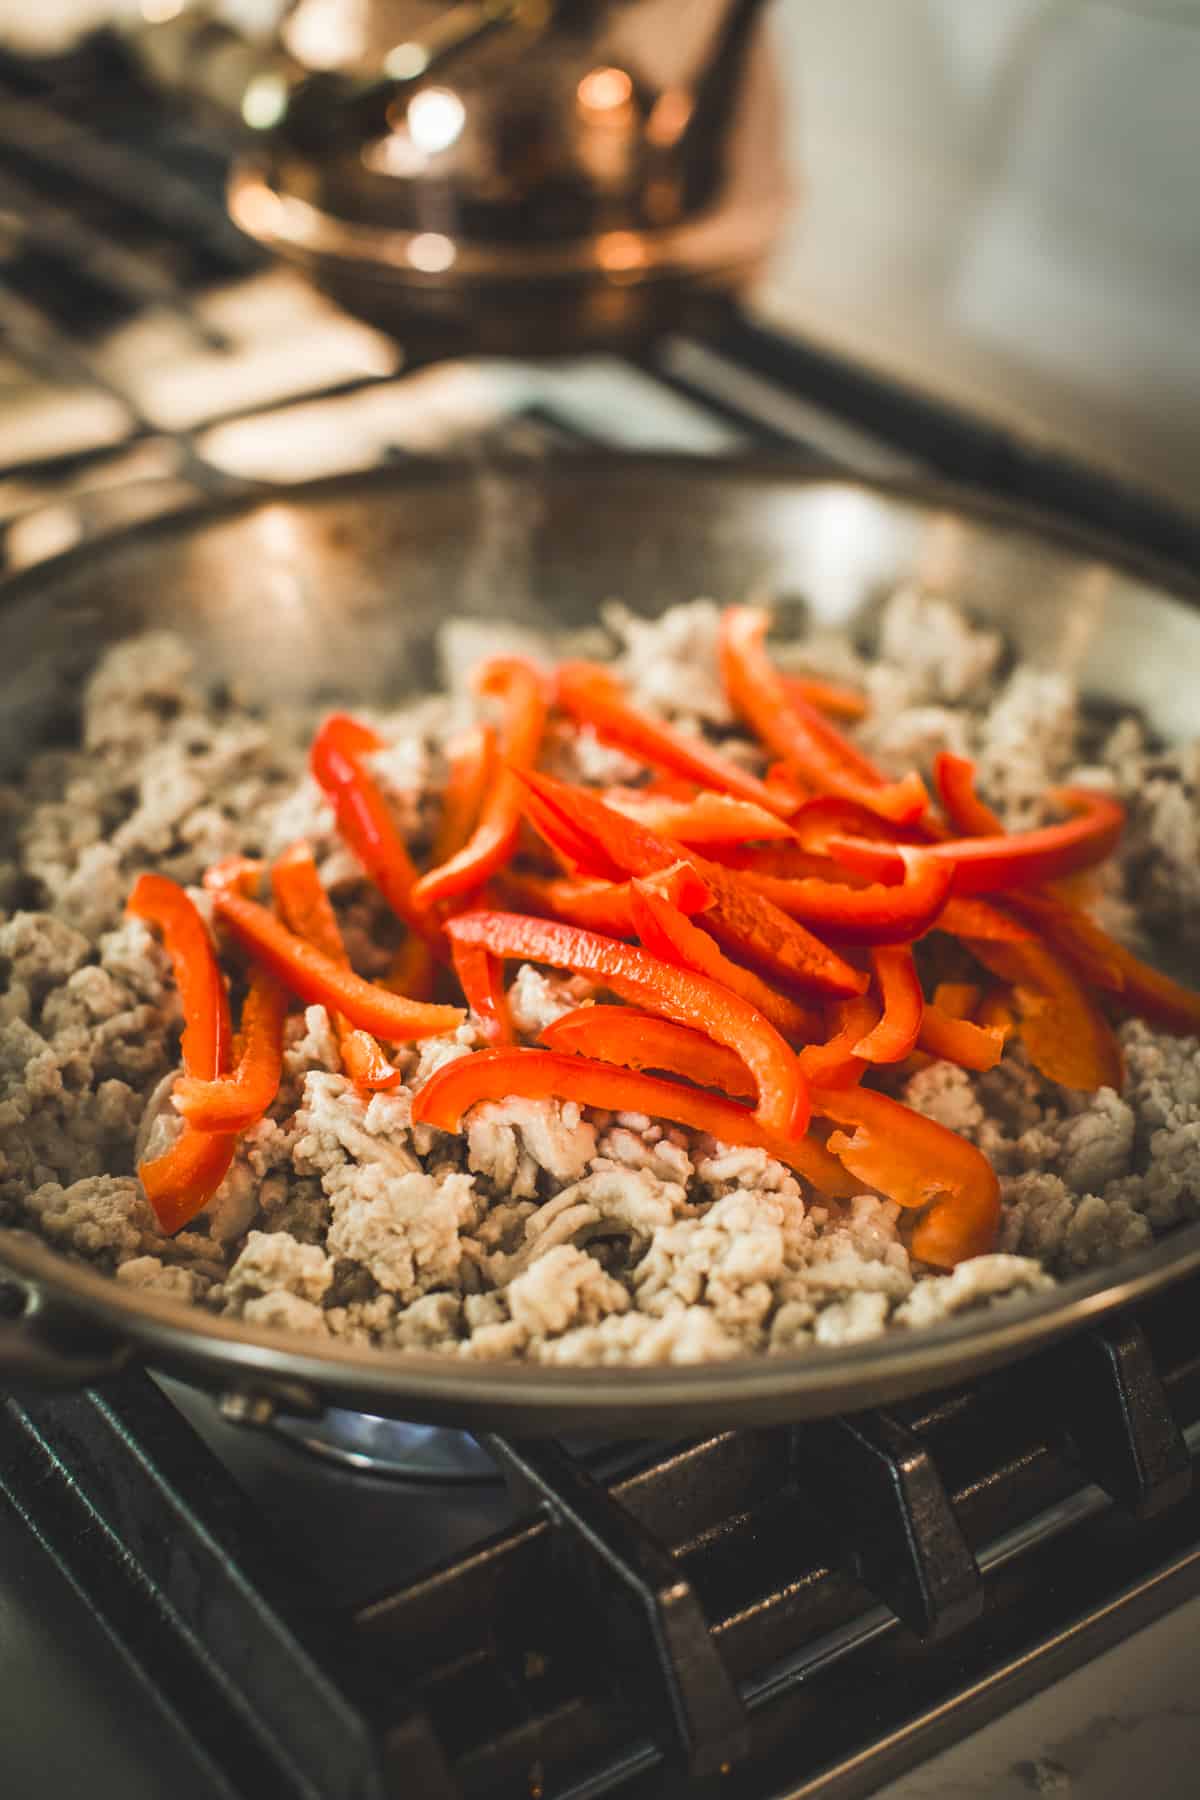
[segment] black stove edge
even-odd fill
[[[648,1458],[606,1490],[556,1446],[488,1441],[512,1483],[536,1508],[472,1550],[354,1614],[322,1601],[312,1571],[288,1568],[263,1519],[144,1372],[125,1372],[102,1391],[0,1404],[0,1487],[37,1540],[105,1624],[148,1691],[233,1792],[338,1800],[526,1794],[531,1781],[556,1800],[696,1794],[717,1778],[737,1800],[854,1799],[1200,1589],[1200,1501],[1179,1419],[1200,1419],[1200,1367],[1176,1318],[1192,1314],[1196,1283],[1184,1283],[1149,1310],[1149,1331],[1129,1319],[989,1380],[999,1385],[818,1426],[722,1435]],[[463,1680],[478,1682],[490,1657],[499,1705],[463,1708]],[[548,1686],[529,1676],[531,1645],[560,1659]],[[1011,1445],[996,1441],[997,1396],[1008,1404]],[[1037,1428],[1051,1420],[1064,1443],[1048,1456]],[[861,1483],[882,1503],[848,1508],[847,1493]]]
[[[1194,574],[1200,570],[1200,519],[1061,453],[1038,448],[1004,428],[841,357],[822,346],[773,332],[733,308],[711,340],[713,348],[734,362],[920,460],[949,480],[1033,505],[1120,538]]]
[[[147,1374],[130,1370],[100,1390],[65,1396],[10,1397],[0,1404],[0,1491],[109,1635],[115,1649],[140,1679],[148,1705],[162,1710],[199,1761],[231,1796],[255,1791],[285,1800],[383,1800],[384,1786],[372,1713],[373,1673],[361,1664],[348,1623],[322,1604],[312,1572],[287,1565],[264,1520]],[[426,1752],[435,1770],[441,1755],[431,1741]],[[342,1689],[347,1680],[358,1691],[353,1704]]]

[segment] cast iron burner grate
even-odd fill
[[[144,1373],[81,1396],[9,1400],[0,1411],[0,1490],[120,1644],[157,1706],[170,1708],[219,1792],[455,1800],[534,1795],[559,1800],[723,1792],[744,1797],[861,1795],[1200,1589],[1200,1500],[1193,1490],[1193,1456],[1200,1447],[1200,1357],[1193,1328],[1200,1281],[1189,1280],[1130,1315],[960,1391],[821,1424],[719,1435],[653,1451],[609,1483],[556,1443],[480,1438],[519,1504],[512,1524],[404,1585],[355,1608],[323,1596],[320,1569],[286,1565],[272,1526]]]

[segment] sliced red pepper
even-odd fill
[[[770,987],[762,978],[728,959],[708,933],[684,916],[683,912],[649,882],[631,882],[631,910],[635,933],[649,952],[670,963],[699,972],[744,997],[789,1040],[806,1041],[816,1033],[819,1021],[812,1009]]]
[[[812,879],[841,882],[846,887],[866,885],[862,880],[848,873],[830,857],[802,848],[798,844],[771,843],[710,846],[708,853],[711,859],[732,870],[785,881]]]
[[[1093,1091],[1105,1085],[1120,1090],[1123,1079],[1123,1062],[1120,1047],[1111,1026],[1069,964],[1052,953],[1045,945],[1035,940],[1023,944],[971,943],[969,947],[986,968],[1012,984],[1021,1037],[1031,1061],[1049,1079],[1071,1089]]]
[[[1097,986],[1120,995],[1127,1009],[1170,1031],[1183,1034],[1200,1033],[1200,996],[1149,966],[1096,925],[1065,888],[1016,893],[1009,902],[1015,911],[1038,927],[1052,944],[1068,956],[1078,973]],[[968,760],[944,755],[938,759],[935,772],[942,802],[958,829],[968,833],[1003,830],[998,817],[977,798],[974,767]]]
[[[364,765],[364,756],[383,746],[377,734],[345,714],[335,714],[326,719],[314,738],[310,753],[311,771],[333,806],[339,833],[395,914],[413,929],[426,930],[413,899],[417,873],[394,820],[385,794]]]
[[[756,1087],[740,1057],[700,1032],[669,1019],[623,1006],[587,1005],[565,1015],[540,1032],[543,1043],[552,1050],[582,1055],[636,1070],[680,1075],[699,1085],[718,1089],[732,1098],[753,1100]]]
[[[949,1010],[936,1000],[926,1004],[917,1043],[919,1049],[931,1056],[947,1060],[974,1071],[985,1071],[995,1066],[1001,1059],[1007,1032]],[[966,989],[971,984],[960,984]]]
[[[955,1020],[968,1020],[972,1018],[982,996],[981,989],[977,983],[944,981],[936,985],[931,1003],[942,1015]]]
[[[1144,962],[1098,927],[1079,910],[1065,906],[1053,915],[1043,914],[1043,927],[1048,938],[1071,959],[1072,963],[1095,982],[1115,993],[1120,1007],[1165,1030],[1180,1035],[1200,1035],[1200,995]]]
[[[229,1066],[232,1038],[227,992],[204,921],[186,892],[164,876],[143,873],[135,884],[126,909],[159,929],[172,964],[185,1022],[180,1049],[185,1074],[204,1082],[217,1080]],[[232,1161],[237,1140],[234,1135],[213,1135],[188,1125],[163,1155],[139,1165],[137,1174],[162,1230],[172,1235],[199,1213],[218,1190]]]
[[[380,984],[391,991],[415,1000],[428,1001],[434,992],[435,960],[429,941],[411,930],[396,951],[389,968]]]
[[[799,1057],[802,1069],[811,1085],[831,1088],[855,1085],[868,1068],[865,1059],[855,1053],[855,1047],[880,1021],[882,1009],[874,994],[865,994],[834,1003],[829,1009],[830,1031],[824,1042],[810,1044],[801,1051]]]
[[[515,1034],[504,984],[502,963],[484,948],[454,939],[452,943],[452,963],[469,1008],[475,1016],[486,1042],[493,1045],[515,1043]]]
[[[788,697],[829,716],[855,722],[865,717],[870,708],[866,697],[858,691],[842,684],[819,678],[782,675],[781,680]]]
[[[441,797],[442,811],[431,849],[431,863],[435,867],[447,861],[466,844],[478,820],[488,786],[495,777],[497,754],[495,733],[488,724],[476,724],[448,741],[446,748],[448,775]]]
[[[144,873],[138,878],[127,903],[127,912],[158,928],[171,963],[184,1020],[180,1049],[185,1072],[203,1080],[213,1079],[227,1068],[232,1043],[228,997],[209,933],[198,910],[183,888],[162,875]]]
[[[987,1158],[967,1140],[889,1097],[862,1087],[814,1089],[814,1107],[840,1126],[853,1128],[853,1136],[839,1130],[829,1138],[829,1147],[855,1176],[907,1209],[932,1204],[913,1232],[912,1247],[917,1257],[937,1267],[952,1268],[965,1259],[994,1250],[1001,1209],[999,1182]]]
[[[829,1198],[848,1198],[858,1191],[838,1162],[811,1138],[777,1133],[765,1127],[755,1113],[735,1102],[673,1081],[614,1067],[609,1063],[532,1048],[502,1048],[481,1051],[442,1065],[413,1097],[413,1120],[457,1133],[466,1112],[479,1101],[563,1097],[582,1105],[618,1112],[638,1112],[710,1134],[724,1144],[758,1146],[794,1170]]]
[[[603,790],[602,798],[611,808],[656,833],[692,847],[738,845],[750,840],[766,841],[794,839],[794,834],[783,819],[748,800],[707,790],[688,799],[648,794],[642,790],[617,787]]]
[[[611,671],[595,664],[567,662],[557,671],[557,697],[560,706],[582,723],[588,724],[603,742],[625,750],[653,766],[728,795],[736,796],[773,814],[780,809],[779,799],[766,785],[698,737],[683,732],[638,711],[626,703],[620,682]]]
[[[979,798],[976,788],[976,768],[971,760],[943,751],[936,756],[934,764],[934,780],[940,802],[953,829],[959,836],[974,837],[1002,836],[1006,834],[1006,829],[998,814]]]
[[[204,870],[202,884],[205,890],[212,892],[222,889],[230,889],[252,899],[257,898],[261,888],[264,866],[263,860],[234,854],[221,859]]]
[[[498,957],[539,962],[593,977],[624,999],[702,1030],[715,1041],[737,1051],[754,1077],[759,1098],[756,1116],[769,1129],[798,1136],[806,1129],[808,1113],[806,1087],[795,1057],[778,1031],[742,997],[691,970],[682,970],[640,949],[578,928],[516,914],[477,911],[450,919],[446,928],[453,941],[479,945]]]
[[[706,926],[730,953],[752,965],[772,980],[813,992],[843,996],[865,990],[866,977],[806,927],[740,879],[738,874],[695,856],[690,859],[713,890],[715,900],[704,916]]]
[[[564,820],[569,834],[583,834],[596,844],[599,855],[627,875],[646,878],[684,857],[710,887],[715,898],[706,915],[706,926],[724,947],[779,979],[836,993],[862,992],[866,979],[806,929],[744,883],[732,872],[651,832],[616,813],[591,794],[545,776],[526,774],[522,780],[542,804],[543,819],[533,818],[539,829],[552,834],[555,818]]]
[[[214,893],[214,904],[220,918],[249,953],[266,964],[285,988],[307,1002],[323,1004],[332,1012],[341,1011],[358,1027],[388,1041],[409,1041],[450,1032],[462,1023],[465,1016],[461,1008],[422,1004],[364,980],[291,932],[269,910],[235,892],[220,889]]]
[[[1061,788],[1050,794],[1055,803],[1077,814],[1062,824],[1001,836],[960,838],[929,845],[925,854],[949,864],[954,870],[954,896],[968,896],[1003,892],[1008,888],[1033,886],[1104,860],[1115,848],[1124,825],[1124,808],[1111,796],[1092,789]],[[897,878],[903,866],[900,846],[883,844],[856,837],[833,836],[826,844],[830,854],[857,872],[884,881]]]
[[[138,1176],[161,1229],[167,1236],[178,1232],[203,1210],[219,1189],[232,1162],[236,1146],[236,1134],[217,1134],[185,1126],[183,1132],[162,1155],[138,1166]]]
[[[871,949],[869,957],[883,1008],[882,1018],[854,1047],[854,1053],[872,1064],[889,1064],[902,1061],[916,1046],[925,1009],[924,997],[911,950],[906,944]]]
[[[893,784],[808,701],[789,688],[766,654],[765,641],[770,616],[757,608],[735,607],[725,610],[721,624],[720,663],[725,690],[733,708],[775,755],[784,759],[804,781],[820,791],[854,800],[880,816],[901,822],[918,819],[928,809],[928,795],[918,775],[912,774]]]
[[[525,658],[495,658],[476,671],[475,682],[479,692],[499,698],[504,713],[498,736],[498,756],[502,766],[484,800],[474,833],[457,853],[421,877],[414,891],[415,903],[424,909],[479,887],[511,857],[519,835],[524,797],[516,772],[533,767],[541,745],[547,712],[547,686],[541,671]]]
[[[535,876],[522,871],[505,870],[493,885],[506,908],[540,915],[616,937],[636,936],[631,903],[632,885],[629,881],[616,882]],[[688,863],[680,863],[647,879],[688,917],[705,910],[712,903],[712,892]]]
[[[1017,1023],[1011,988],[1006,984],[996,984],[984,994],[976,1010],[975,1023],[984,1031],[1000,1033],[1005,1039],[1015,1032]]]
[[[213,1132],[240,1132],[261,1118],[276,1096],[281,1078],[284,1028],[288,1010],[288,995],[270,972],[256,963],[251,971],[248,991],[242,1007],[239,1029],[240,1054],[232,1073],[206,1080],[185,1074],[175,1085],[173,1096],[176,1108],[194,1127]]]
[[[955,896],[947,901],[932,928],[961,939],[974,938],[984,941],[1009,942],[1027,942],[1034,934],[1009,912],[979,898],[962,898]]]
[[[953,870],[929,857],[926,851],[905,846],[899,848],[907,876],[898,884],[877,883],[855,888],[838,881],[811,877],[789,880],[743,871],[743,879],[790,916],[819,932],[825,938],[839,944],[904,944],[922,936],[939,922],[953,879]]]
[[[285,851],[272,866],[272,888],[277,908],[289,930],[315,946],[334,962],[348,966],[349,960],[333,907],[322,885],[310,847],[302,840]],[[391,1089],[403,1078],[370,1034],[359,1029],[344,1013],[334,1012],[330,1018],[338,1043],[344,1072],[356,1085],[373,1091]]]

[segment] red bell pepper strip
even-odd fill
[[[1104,860],[1116,848],[1124,823],[1124,808],[1112,796],[1090,789],[1064,788],[1052,791],[1051,799],[1077,815],[1058,825],[1008,835],[954,839],[929,845],[925,854],[951,865],[954,875],[953,895],[960,896],[1001,893],[1010,888],[1033,886]],[[832,836],[827,842],[829,853],[857,872],[879,880],[894,879],[902,869],[901,847],[855,837]]]
[[[986,968],[1012,984],[1021,1037],[1031,1061],[1049,1079],[1071,1089],[1093,1091],[1106,1085],[1120,1091],[1124,1075],[1121,1049],[1110,1024],[1068,962],[1052,953],[1045,945],[1035,940],[1024,944],[969,943],[973,953]]]
[[[967,1140],[889,1097],[862,1087],[814,1089],[815,1109],[841,1127],[852,1127],[852,1136],[841,1130],[830,1136],[829,1147],[855,1176],[907,1209],[934,1203],[914,1230],[912,1248],[920,1259],[943,1269],[994,1249],[1001,1209],[999,1182],[987,1158]]]
[[[781,680],[788,697],[829,716],[855,722],[865,717],[869,709],[868,700],[859,691],[842,684],[819,678],[782,675]]]
[[[242,1007],[239,1029],[240,1054],[232,1073],[207,1080],[185,1074],[175,1085],[173,1096],[176,1108],[195,1128],[217,1132],[240,1132],[261,1118],[277,1095],[281,1076],[284,1027],[288,1010],[288,995],[270,972],[257,963],[251,969],[248,992]]]
[[[629,881],[616,882],[536,876],[522,871],[506,870],[491,885],[506,909],[536,914],[620,938],[637,936],[631,906],[632,885]],[[701,912],[712,903],[711,890],[687,863],[681,863],[649,879],[652,885],[688,916]]]
[[[231,1030],[228,997],[209,933],[196,907],[183,888],[162,875],[144,873],[138,878],[127,903],[127,912],[158,928],[171,963],[184,1020],[180,1049],[185,1072],[203,1080],[213,1079],[227,1068],[231,1047]]]
[[[902,846],[897,852],[903,857],[907,878],[898,884],[877,883],[854,888],[838,881],[818,878],[782,879],[741,871],[743,880],[784,912],[820,933],[823,938],[839,944],[903,944],[920,937],[939,923],[953,880],[953,870],[929,857],[925,850]]]
[[[626,751],[657,768],[746,801],[774,814],[780,810],[780,799],[763,783],[701,739],[639,712],[625,701],[619,679],[609,670],[595,664],[569,662],[560,666],[557,673],[558,704],[580,722],[588,724],[602,741]]]
[[[939,800],[955,833],[967,837],[1005,836],[1006,829],[998,814],[979,798],[976,789],[976,768],[971,760],[943,751],[936,756],[934,764],[934,778]]]
[[[741,995],[789,1040],[807,1041],[818,1030],[818,1020],[812,1009],[770,987],[762,978],[728,959],[708,933],[688,919],[669,897],[656,891],[651,882],[631,882],[631,910],[635,932],[646,950],[668,962],[700,973]]]
[[[768,748],[792,767],[801,780],[822,792],[853,799],[880,816],[899,822],[917,820],[928,808],[928,794],[917,774],[891,784],[860,751],[803,698],[787,686],[765,652],[765,638],[770,619],[763,610],[737,606],[724,611],[721,628],[720,655],[722,679],[731,705]]]
[[[162,1155],[138,1166],[138,1176],[161,1229],[166,1235],[174,1235],[202,1211],[219,1189],[232,1162],[236,1146],[236,1134],[217,1134],[185,1126],[184,1131]]]
[[[831,1030],[824,1042],[813,1042],[798,1053],[801,1067],[811,1086],[830,1088],[856,1085],[868,1068],[865,1059],[855,1053],[855,1045],[879,1023],[882,1010],[878,999],[871,993],[833,1003],[829,1010]]]
[[[724,1144],[760,1146],[830,1198],[848,1198],[859,1191],[833,1157],[811,1138],[778,1133],[764,1126],[757,1114],[733,1101],[682,1084],[585,1058],[532,1048],[501,1048],[481,1051],[442,1065],[413,1096],[412,1119],[448,1132],[457,1132],[467,1111],[478,1102],[512,1097],[539,1098],[565,1097],[583,1105],[619,1112],[638,1112],[710,1134]]]
[[[515,1043],[515,1034],[504,985],[502,963],[483,947],[454,939],[452,943],[452,963],[467,1003],[487,1043],[494,1045]]]
[[[203,888],[207,891],[229,890],[242,894],[245,898],[256,899],[259,895],[265,866],[261,859],[251,858],[234,854],[221,859],[205,869],[202,879]]]
[[[1106,933],[1062,890],[1015,893],[1009,901],[1014,910],[1039,928],[1048,941],[1069,957],[1077,972],[1093,984],[1119,995],[1125,1008],[1168,1030],[1183,1034],[1200,1033],[1200,996],[1145,963]],[[998,817],[977,798],[974,767],[969,761],[944,754],[937,761],[935,773],[941,801],[958,829],[967,832],[1002,831]]]
[[[684,858],[713,891],[714,901],[706,916],[706,926],[724,947],[778,979],[835,993],[862,992],[866,979],[806,929],[738,879],[738,874],[664,839],[616,813],[588,792],[540,775],[526,774],[522,778],[530,793],[542,802],[541,817],[530,810],[533,821],[552,841],[556,818],[564,820],[568,834],[583,834],[596,844],[599,856],[626,875],[646,878]]]
[[[692,847],[739,845],[751,840],[763,841],[795,839],[792,830],[783,819],[752,802],[727,794],[705,790],[688,799],[649,794],[639,789],[612,787],[603,790],[602,799],[614,810],[658,834]]]
[[[385,795],[364,765],[363,757],[383,745],[377,734],[343,713],[327,717],[315,736],[310,752],[310,770],[333,806],[339,833],[395,914],[413,929],[428,930],[428,923],[422,919],[413,899],[417,873],[393,818]]]
[[[901,1062],[916,1046],[925,1009],[924,997],[911,950],[906,944],[871,949],[870,956],[872,970],[883,1008],[882,1019],[854,1045],[854,1054],[875,1065]]]
[[[1088,978],[1115,994],[1119,1007],[1177,1035],[1200,1035],[1200,995],[1150,966],[1094,924],[1082,911],[1065,906],[1040,913],[1045,936]],[[1032,918],[1040,914],[1031,910]]]
[[[1008,942],[1028,942],[1034,934],[1008,911],[995,906],[983,899],[952,896],[946,903],[932,928],[962,939],[973,938],[985,941]],[[1006,897],[1006,907],[1012,898]]]
[[[126,909],[159,929],[172,964],[185,1022],[180,1048],[185,1074],[206,1081],[217,1079],[228,1068],[232,1046],[228,996],[204,920],[184,890],[165,877],[144,873],[135,884]],[[232,1161],[236,1141],[233,1135],[214,1136],[188,1126],[162,1155],[139,1165],[138,1176],[163,1232],[175,1233],[199,1213],[217,1191]]]
[[[690,970],[681,970],[641,949],[578,928],[516,914],[477,912],[455,916],[445,927],[454,942],[479,945],[498,957],[539,962],[592,977],[622,998],[696,1028],[740,1055],[755,1079],[758,1101],[756,1116],[767,1129],[798,1136],[806,1129],[808,1116],[806,1086],[795,1057],[778,1031],[739,995]]]
[[[431,849],[431,864],[435,867],[445,862],[465,846],[477,822],[489,784],[495,777],[497,755],[495,733],[488,724],[476,724],[448,741],[446,748],[448,775],[441,797],[442,811]]]
[[[435,960],[428,941],[411,930],[395,953],[388,971],[382,978],[381,985],[390,991],[415,1000],[428,1001],[434,992]]]
[[[1104,988],[1119,992],[1125,981],[1118,962],[1110,953],[1112,942],[1065,892],[1067,884],[1078,877],[1067,877],[1063,883],[1035,889],[1021,889],[1008,896],[1008,911],[1033,922],[1050,941],[1064,940],[1074,962],[1085,978]],[[968,760],[943,751],[935,761],[935,778],[940,800],[955,830],[963,836],[978,837],[1007,835],[1001,818],[977,796],[975,764]]]
[[[917,1048],[931,1056],[954,1062],[960,1066],[975,1071],[985,1071],[995,1066],[1001,1059],[1007,1032],[949,1010],[936,999],[926,1004],[917,1043]]]
[[[846,887],[867,885],[862,880],[848,873],[830,857],[805,849],[794,843],[771,843],[709,846],[709,857],[724,867],[740,872],[785,881],[815,879],[840,882]]]
[[[1015,1032],[1017,1023],[1013,1003],[1012,989],[1006,984],[1001,983],[993,986],[983,996],[976,1010],[975,1023],[984,1031],[1000,1033],[1005,1039]]]
[[[698,1031],[668,1019],[624,1006],[586,1005],[559,1018],[539,1034],[548,1049],[587,1056],[634,1070],[680,1075],[700,1086],[714,1088],[735,1099],[752,1100],[755,1096],[754,1083],[740,1057]]]
[[[218,915],[249,954],[266,964],[283,986],[306,1002],[323,1004],[331,1011],[342,1011],[356,1026],[388,1041],[409,1041],[450,1032],[462,1023],[465,1016],[461,1008],[415,1002],[363,979],[290,931],[267,909],[235,892],[217,889],[213,898]]]
[[[498,755],[502,766],[489,792],[485,795],[477,825],[469,839],[458,852],[420,878],[413,893],[416,904],[423,909],[478,888],[509,859],[517,843],[524,799],[517,772],[534,766],[541,745],[547,712],[547,687],[542,673],[528,660],[514,657],[493,659],[475,673],[477,691],[500,698],[503,714],[498,740]]]
[[[348,965],[349,961],[333,907],[322,885],[310,847],[302,840],[285,851],[272,866],[272,887],[277,909],[290,930],[316,947],[337,964]],[[358,1086],[373,1091],[394,1088],[401,1080],[401,1071],[393,1066],[373,1037],[355,1026],[343,1012],[333,1012],[331,1020],[338,1043],[344,1072]]]
[[[931,1003],[943,1016],[956,1020],[971,1020],[982,997],[981,987],[976,983],[944,981],[936,985]]]

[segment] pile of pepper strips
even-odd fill
[[[721,677],[733,709],[770,762],[761,780],[713,745],[635,710],[610,668],[573,661],[548,674],[523,658],[491,659],[474,676],[499,717],[452,740],[440,823],[427,872],[415,868],[368,762],[384,740],[344,713],[325,719],[311,748],[311,769],[333,808],[340,836],[407,931],[387,979],[371,983],[353,972],[308,844],[296,843],[269,869],[270,907],[258,897],[268,871],[250,859],[227,859],[204,877],[218,926],[245,954],[246,978],[237,1036],[210,933],[186,892],[161,876],[142,875],[128,907],[163,933],[186,1019],[174,1099],[184,1130],[138,1173],[164,1230],[177,1231],[210,1200],[228,1169],[239,1134],[263,1115],[279,1089],[285,1017],[292,998],[328,1007],[346,1075],[363,1091],[390,1089],[402,1079],[382,1046],[453,1031],[465,1014],[432,998],[455,979],[490,1047],[442,1066],[414,1095],[412,1118],[453,1133],[478,1100],[552,1096],[677,1123],[734,1144],[762,1146],[833,1202],[869,1187],[920,1213],[910,1240],[915,1256],[941,1269],[993,1247],[1001,1207],[995,1172],[974,1145],[862,1081],[869,1071],[939,1056],[976,1071],[993,1067],[1013,1029],[1045,1076],[1077,1090],[1120,1085],[1123,1065],[1109,1013],[1135,1013],[1172,1032],[1200,1032],[1200,998],[1141,962],[1094,924],[1084,907],[1086,875],[1118,845],[1124,812],[1108,793],[1064,788],[1047,797],[1064,822],[1011,836],[976,793],[972,763],[945,753],[936,760],[936,807],[917,773],[889,781],[836,725],[865,711],[857,693],[780,674],[764,647],[769,617],[757,608],[729,608],[721,621]],[[543,1049],[515,1045],[502,969],[521,960],[583,975],[622,1003],[581,1006],[542,1032]],[[644,764],[644,785],[596,791],[535,772],[548,727],[585,729]],[[913,946],[934,930],[955,937],[973,957],[978,979],[924,989]]]

